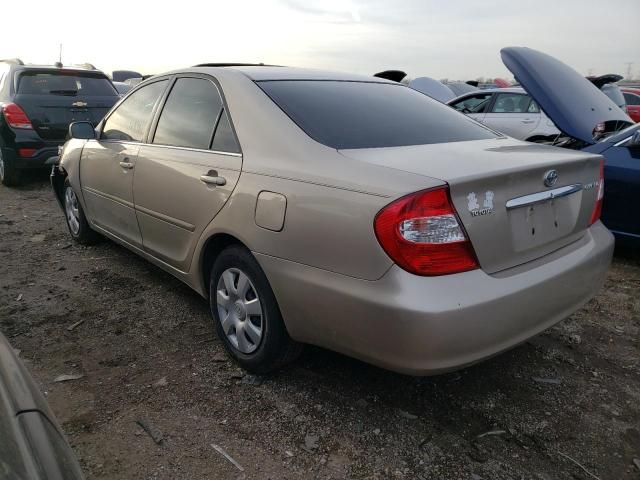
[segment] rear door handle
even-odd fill
[[[122,168],[127,169],[133,169],[134,167],[134,165],[130,162],[128,160],[126,161],[120,161],[119,164]]]
[[[525,119],[521,120],[521,123],[526,124],[531,124],[535,122],[534,120],[528,119]]]
[[[205,183],[218,186],[222,186],[226,185],[226,179],[218,175],[216,171],[212,170],[207,173],[207,174],[200,176],[200,180]]]

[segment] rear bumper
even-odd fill
[[[479,270],[441,277],[418,277],[394,266],[378,281],[364,281],[264,255],[256,254],[272,285],[290,335],[298,341],[315,344],[350,355],[391,370],[416,375],[429,375],[459,368],[482,360],[514,346],[539,333],[572,314],[591,298],[602,285],[611,261],[614,243],[612,234],[599,221],[577,242],[533,262],[491,276]]]
[[[15,149],[11,148],[3,148],[3,153],[5,160],[11,162],[17,169],[35,169],[47,167],[50,165],[49,159],[58,155],[58,144],[50,145],[48,145],[37,150],[34,155],[26,157],[21,157],[19,154],[19,147]],[[33,148],[30,145],[23,148]],[[62,141],[59,145],[63,145]]]

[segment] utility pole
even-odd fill
[[[631,80],[633,76],[632,73],[633,62],[626,62],[625,65],[627,66],[626,73],[626,80]]]

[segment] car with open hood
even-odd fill
[[[103,234],[187,283],[208,300],[215,329],[227,352],[243,367],[258,374],[272,371],[293,360],[304,342],[318,345],[397,371],[419,375],[432,374],[472,364],[525,341],[573,313],[596,293],[604,280],[613,252],[613,236],[600,222],[602,158],[596,154],[559,149],[505,137],[405,85],[380,78],[287,67],[207,64],[154,76],[132,89],[95,129],[90,123],[74,123],[51,181],[72,238],[87,244]]]
[[[502,61],[545,113],[567,137],[558,145],[566,148],[604,155],[605,161],[604,168],[605,188],[602,221],[622,242],[640,245],[640,216],[636,210],[640,202],[640,127],[613,101],[595,85],[570,67],[550,55],[526,47],[509,47],[501,50]]]

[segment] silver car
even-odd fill
[[[510,88],[498,88],[478,90],[448,101],[448,105],[495,130],[517,139],[536,142],[554,141],[562,133],[523,88],[515,87]]]
[[[602,201],[602,157],[506,138],[440,103],[401,84],[382,79],[322,71],[266,66],[206,65],[159,75],[140,84],[116,105],[95,130],[88,122],[71,125],[70,137],[52,174],[52,183],[74,240],[91,243],[99,234],[120,243],[188,284],[209,302],[216,330],[227,351],[246,369],[262,374],[292,361],[304,343],[320,345],[396,371],[423,376],[469,365],[523,342],[571,314],[593,296],[603,281],[612,256],[613,237],[598,219]]]

